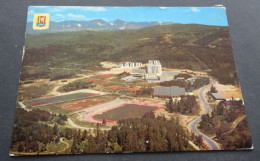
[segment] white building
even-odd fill
[[[124,64],[120,64],[119,63],[118,68],[123,68],[124,66]]]
[[[147,69],[147,73],[149,74],[153,74],[157,76],[161,76],[162,74],[162,68],[161,64],[159,60],[149,60],[148,62]]]
[[[118,65],[119,68],[123,68],[136,67],[142,67],[142,63],[140,62],[125,62],[123,63]]]

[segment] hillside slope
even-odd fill
[[[134,29],[139,29],[151,26],[162,24],[174,24],[170,22],[129,22],[123,21],[119,19],[110,22],[100,19],[94,19],[92,20],[86,21],[82,21],[68,20],[59,22],[51,21],[50,22],[49,28],[45,30],[34,30],[33,27],[33,22],[27,22],[26,29],[26,34],[35,34],[48,33],[59,32],[74,31],[91,30],[95,31],[106,30],[115,30]]]
[[[173,24],[169,25],[159,25],[136,30],[97,31],[87,31],[63,32],[32,35],[26,35],[26,52],[23,63],[25,66],[48,67],[70,67],[70,64],[80,64],[82,69],[96,66],[100,66],[98,62],[105,61],[113,61],[117,62],[128,61],[140,61],[145,63],[150,59],[157,59],[161,61],[163,67],[198,70],[207,70],[222,83],[237,84],[237,77],[229,33],[227,27],[211,26],[192,24]]]

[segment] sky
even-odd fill
[[[32,22],[33,20],[34,13],[50,13],[50,21],[54,21],[58,22],[68,20],[86,21],[96,19],[102,19],[106,21],[111,22],[118,19],[128,22],[149,22],[153,21],[160,22],[169,22],[185,24],[199,24],[219,26],[228,26],[225,7],[102,7],[62,6],[30,6],[28,9],[28,13],[27,22]]]

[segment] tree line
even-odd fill
[[[59,114],[59,115],[48,113],[50,112],[38,110],[27,111],[21,108],[17,108],[16,110],[16,114],[13,131],[11,149],[13,149],[16,145],[17,147],[17,151],[20,152],[42,152],[46,150],[46,145],[56,140],[57,138],[58,128],[57,124],[62,125],[66,124],[63,122],[67,120],[67,116]],[[54,124],[53,126],[49,126],[49,124]]]
[[[153,89],[151,86],[145,87],[146,86],[142,86],[140,90],[136,91],[136,94],[137,96],[142,95],[150,95],[148,96],[152,95],[154,90]]]
[[[189,95],[185,96],[181,96],[181,99],[176,101],[173,101],[173,100],[171,97],[169,101],[166,101],[165,108],[169,113],[178,112],[182,113],[183,114],[190,114],[194,112],[194,110],[198,105],[197,100],[196,102],[196,97],[192,95]]]
[[[131,119],[133,118],[118,121],[118,126],[113,126],[110,130],[106,131],[100,130],[100,124],[97,124],[97,129],[80,132],[82,130],[72,130],[72,135],[64,135],[68,140],[72,139],[73,141],[70,153],[74,154],[87,153],[107,153],[130,152],[148,152],[179,151],[192,150],[192,148],[188,146],[188,135],[178,121],[174,119],[168,120],[165,118],[160,116],[156,118],[153,112],[145,114],[142,118],[135,119]]]
[[[206,132],[216,136],[216,139],[222,144],[224,149],[227,150],[233,150],[239,148],[250,148],[252,144],[252,139],[251,141],[250,133],[246,117],[240,122],[238,124],[234,129],[231,128],[234,121],[245,114],[245,110],[244,106],[241,101],[236,101],[232,100],[230,101],[220,101],[213,109],[212,107],[212,112],[209,114],[202,115],[201,119],[203,120],[200,123],[199,128]]]
[[[65,153],[77,154],[86,153],[101,153],[132,152],[149,152],[172,151],[179,151],[194,150],[189,146],[188,142],[190,138],[189,134],[183,129],[178,120],[172,118],[169,120],[162,116],[156,117],[153,112],[148,113],[143,116],[144,117],[132,119],[133,118],[118,121],[118,125],[113,127],[109,130],[101,130],[100,128],[101,124],[98,124],[94,130],[84,130],[67,128],[63,128],[58,123],[50,124],[53,118],[60,117],[64,120],[68,119],[61,115],[54,115],[45,111],[35,110],[28,112],[22,109],[18,108],[15,123],[12,142],[12,151],[31,153],[33,152],[38,153],[45,152],[46,148],[49,143],[58,143],[62,137],[72,141],[71,147]],[[194,137],[198,144],[200,142],[198,137]]]
[[[58,89],[58,91],[63,92],[68,92],[77,90],[82,89],[86,89],[95,87],[96,85],[91,81],[89,82],[80,80],[78,81],[74,81],[76,82],[69,83],[66,85],[65,85]]]

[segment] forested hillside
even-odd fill
[[[94,130],[85,130],[65,128],[61,126],[67,119],[67,117],[62,115],[57,116],[46,111],[34,110],[28,112],[21,108],[17,108],[17,113],[15,114],[20,116],[16,117],[13,134],[11,151],[20,153],[43,154],[49,151],[52,145],[64,139],[72,144],[64,150],[61,149],[59,153],[55,148],[56,153],[66,154],[73,153],[71,154],[88,153],[105,153],[128,152],[144,152],[177,151],[185,151],[194,150],[188,143],[189,139],[199,146],[202,146],[202,141],[201,136],[191,138],[180,124],[178,120],[173,119],[169,120],[161,116],[156,118],[153,112],[147,113],[141,118],[120,120],[118,126],[113,126],[111,130],[105,131],[100,130],[98,123]],[[61,121],[57,124],[54,124],[53,120],[57,119]]]
[[[237,78],[229,33],[227,27],[211,26],[192,24],[172,24],[170,25],[159,25],[136,30],[97,31],[91,31],[63,32],[43,34],[33,35],[26,35],[26,51],[23,62],[25,66],[33,66],[41,68],[45,67],[46,70],[51,67],[70,68],[76,68],[96,70],[101,69],[100,61],[113,61],[117,62],[126,61],[140,61],[145,63],[150,59],[159,59],[164,67],[199,70],[207,70],[212,75],[216,77],[221,83],[228,84],[237,84]],[[23,68],[22,76],[29,73]]]

